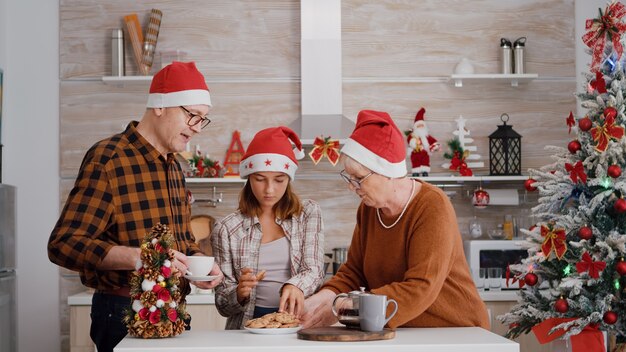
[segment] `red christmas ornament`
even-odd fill
[[[603,319],[606,324],[607,324],[611,325],[617,322],[618,318],[618,316],[616,312],[610,311],[608,311],[604,314]]]
[[[529,177],[524,183],[524,186],[527,191],[531,192],[536,190],[537,188],[534,186],[532,185],[537,181]]]
[[[555,303],[554,307],[556,311],[560,313],[564,313],[568,311],[569,307],[566,299],[565,299],[561,297]]]
[[[618,273],[622,276],[626,275],[626,262],[622,259],[616,264],[615,268]]]
[[[524,280],[527,285],[532,286],[536,285],[538,279],[537,275],[531,272],[525,275]]]
[[[619,198],[614,204],[614,208],[619,214],[626,212],[626,200],[622,199],[624,198]]]
[[[586,226],[584,226],[580,228],[578,232],[578,236],[582,239],[586,240],[590,240],[593,236],[593,232],[592,229]]]
[[[572,140],[568,145],[568,147],[567,147],[570,152],[570,153],[574,154],[581,149],[581,145],[579,141],[577,140]]]
[[[481,188],[479,188],[474,192],[473,197],[473,204],[476,208],[481,209],[486,208],[489,203],[490,198],[489,193],[485,191]]]
[[[587,117],[582,118],[584,119],[579,120],[579,127],[582,131],[586,131],[585,132],[590,130],[592,126],[592,120]]]
[[[622,170],[621,170],[620,166],[616,165],[612,165],[607,169],[607,173],[610,177],[614,178],[618,178],[621,174]]]

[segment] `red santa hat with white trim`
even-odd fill
[[[415,122],[419,121],[423,121],[424,119],[425,109],[422,107],[416,114],[414,121]]]
[[[175,61],[162,69],[154,75],[150,88],[147,106],[149,108],[159,108],[194,105],[206,105],[212,107],[209,90],[206,84],[204,76],[198,70],[194,62],[177,62]]]
[[[241,178],[246,178],[251,174],[257,172],[282,172],[288,175],[293,182],[295,173],[298,167],[298,160],[304,157],[301,141],[295,132],[289,128],[284,126],[279,126],[262,130],[258,132],[250,143],[246,152],[240,164],[239,170]],[[292,149],[292,142],[296,146]]]
[[[388,113],[370,110],[363,110],[358,113],[355,129],[342,148],[341,153],[347,155],[372,171],[378,174],[392,178],[404,177],[407,173],[406,158],[406,151],[403,134],[395,124]]]

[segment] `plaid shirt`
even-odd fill
[[[190,210],[184,177],[180,166],[171,153],[165,158],[144,138],[136,130],[137,122],[131,122],[125,131],[97,143],[86,153],[74,186],[69,195],[64,208],[49,238],[48,247],[48,258],[57,265],[79,272],[82,283],[86,286],[102,290],[109,290],[127,286],[129,271],[104,271],[95,269],[112,247],[117,245],[139,247],[145,235],[158,223],[166,224],[171,229],[174,239],[173,248],[190,255],[200,251],[190,230]]]
[[[228,317],[226,324],[226,329],[242,329],[245,321],[253,317],[256,297],[256,290],[252,290],[250,298],[243,306],[237,301],[236,290],[241,269],[248,266],[256,273],[258,269],[258,263],[262,234],[260,223],[257,217],[251,218],[243,215],[237,211],[216,223],[211,236],[213,253],[225,276],[224,281],[216,287],[216,293],[215,300],[217,309],[222,316]],[[311,200],[303,200],[303,211],[299,216],[286,220],[276,219],[276,223],[281,226],[290,244],[290,256],[291,278],[284,284],[291,284],[301,289],[306,297],[314,293],[323,283],[324,274],[323,226],[320,207],[317,203]]]

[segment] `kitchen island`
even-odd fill
[[[304,351],[316,351],[395,352],[457,352],[461,351],[474,352],[519,352],[519,344],[515,342],[481,328],[473,327],[461,328],[400,328],[396,330],[396,337],[390,340],[354,342],[326,342],[310,341],[297,339],[297,334],[279,335],[265,335],[253,334],[244,330],[204,331],[187,331],[177,337],[161,339],[144,339],[129,337],[124,338],[114,350],[116,352],[143,352],[190,351],[199,352],[222,351],[248,351],[252,352],[267,351],[287,351],[291,352]]]

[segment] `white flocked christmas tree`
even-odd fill
[[[554,162],[537,170],[529,170],[532,180],[526,184],[527,189],[537,188],[539,192],[539,204],[533,208],[533,215],[541,221],[528,230],[521,230],[527,236],[523,244],[530,256],[517,265],[511,265],[507,277],[524,285],[519,292],[519,300],[509,313],[497,318],[509,327],[508,338],[532,331],[541,343],[557,338],[570,339],[574,351],[606,351],[602,331],[621,337],[626,331],[626,261],[626,176],[621,172],[626,166],[626,138],[624,138],[626,81],[621,44],[626,26],[623,21],[626,9],[622,3],[614,2],[601,9],[599,17],[586,21],[587,32],[583,38],[592,56],[590,72],[584,74],[587,83],[578,95],[586,114],[576,117],[571,112],[564,125],[574,137],[566,147],[546,147],[553,155]]]
[[[461,115],[458,119],[454,120],[457,122],[457,129],[453,133],[454,137],[459,140],[459,145],[464,151],[468,151],[469,153],[465,160],[468,168],[480,168],[484,167],[484,163],[485,162],[481,161],[482,157],[481,155],[477,153],[477,146],[470,144],[474,142],[474,139],[470,137],[471,133],[466,127],[466,119]],[[451,163],[447,162],[442,165],[442,168],[449,169]]]

